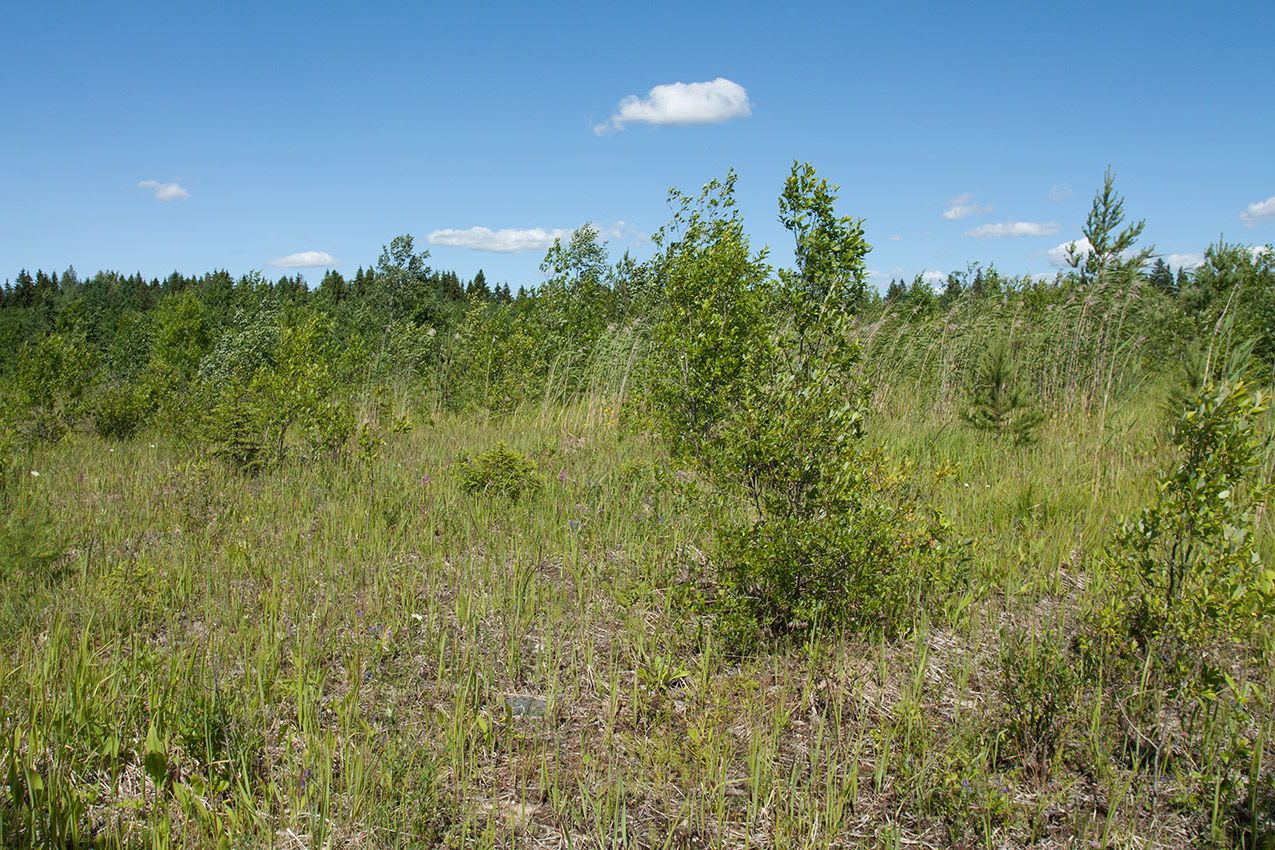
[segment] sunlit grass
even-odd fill
[[[495,416],[428,415],[405,394],[394,401],[415,427],[390,436],[371,464],[351,457],[296,460],[252,478],[161,437],[109,443],[83,433],[31,453],[6,496],[55,532],[66,557],[5,578],[0,626],[0,745],[8,797],[0,802],[0,845],[356,846],[791,847],[1046,844],[1082,846],[1224,842],[1237,813],[1213,811],[1227,796],[1204,764],[1148,759],[1092,682],[1080,681],[1050,720],[1057,742],[1038,763],[1024,759],[1013,736],[1022,692],[1007,687],[1028,649],[1007,649],[1006,634],[1052,634],[1064,646],[1111,585],[1098,564],[1114,525],[1149,499],[1165,451],[1157,394],[1148,391],[1102,417],[1054,412],[1032,446],[1015,446],[926,408],[901,386],[883,388],[869,433],[912,468],[969,546],[968,578],[932,610],[918,612],[901,640],[828,632],[792,639],[741,659],[716,642],[711,624],[686,604],[710,542],[656,442],[620,424],[619,405],[601,400]],[[513,500],[461,490],[456,463],[502,443],[536,461],[540,493]],[[1271,707],[1257,697],[1241,713],[1221,705],[1195,729],[1212,753],[1249,734],[1252,782],[1270,775]],[[1261,519],[1262,552],[1272,556],[1271,521]]]

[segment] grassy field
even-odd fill
[[[0,752],[8,796],[0,802],[0,846],[549,847],[1041,847],[1272,846],[1275,673],[1235,656],[1224,660],[1237,688],[1192,714],[1161,703],[1154,688],[1112,689],[1102,674],[1077,661],[1076,639],[1120,587],[1101,559],[1117,525],[1154,497],[1156,471],[1169,461],[1162,393],[1150,387],[1104,410],[1052,414],[1039,429],[1039,443],[1022,447],[964,427],[934,399],[919,400],[904,382],[879,391],[867,432],[911,471],[966,543],[960,582],[890,640],[871,634],[814,632],[738,657],[715,641],[711,619],[692,604],[711,557],[692,473],[669,465],[655,440],[605,401],[496,417],[430,416],[404,396],[393,405],[414,424],[371,454],[286,465],[252,477],[158,437],[111,443],[82,432],[21,457],[8,485],[10,565],[0,584]],[[513,499],[461,489],[457,461],[502,443],[536,461],[541,487]],[[1259,548],[1270,563],[1275,532],[1268,512],[1257,517]]]

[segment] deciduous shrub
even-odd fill
[[[907,473],[866,443],[863,427],[868,389],[856,378],[860,353],[850,334],[850,307],[862,298],[868,248],[859,220],[834,215],[835,187],[815,178],[813,167],[795,165],[780,201],[781,220],[796,236],[798,268],[772,278],[763,253],[752,254],[733,200],[733,174],[723,183],[710,183],[698,201],[674,192],[675,219],[655,240],[664,252],[655,262],[665,280],[665,312],[658,328],[648,395],[672,454],[694,463],[712,488],[715,503],[708,516],[717,538],[715,585],[707,600],[725,637],[740,648],[758,636],[820,626],[854,625],[895,629],[947,563],[946,525],[901,482]]]
[[[148,412],[145,400],[134,386],[126,384],[112,384],[102,389],[94,400],[91,407],[94,428],[98,435],[104,438],[124,440],[133,436],[146,420]]]

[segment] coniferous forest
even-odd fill
[[[924,278],[869,285],[865,224],[810,165],[795,164],[778,197],[778,219],[792,236],[792,267],[776,266],[735,207],[733,172],[693,193],[675,190],[649,260],[614,255],[589,225],[549,249],[534,287],[439,271],[409,235],[392,238],[373,267],[306,281],[218,271],[150,280],[113,271],[16,271],[0,296],[0,847],[1194,847],[1275,847],[1275,529],[1268,505],[1275,468],[1269,400],[1275,378],[1275,250],[1218,241],[1193,270],[1169,267],[1107,173],[1067,269],[1047,280],[974,263],[937,285]]]

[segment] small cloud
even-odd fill
[[[138,187],[152,191],[156,200],[163,202],[190,198],[189,193],[177,182],[162,183],[152,180],[145,180],[138,183]]]
[[[326,252],[312,251],[305,251],[292,254],[269,261],[267,265],[273,268],[313,268],[334,267],[340,264],[339,260]]]
[[[634,225],[622,220],[607,226],[593,225],[598,231],[600,239],[604,241],[614,240],[632,245],[642,244],[650,241],[650,236],[637,229]]]
[[[942,283],[947,280],[947,274],[939,271],[926,270],[920,275],[923,281],[932,285]]]
[[[896,234],[889,237],[890,241],[900,241],[904,238],[900,235]]]
[[[1052,185],[1050,196],[1051,201],[1056,202],[1060,202],[1071,196],[1072,190],[1068,183],[1063,182]]]
[[[1269,246],[1264,245],[1260,246],[1255,246],[1248,248],[1254,260],[1256,260],[1261,256],[1271,250]]]
[[[548,250],[556,240],[569,240],[576,229],[555,228],[503,229],[495,231],[485,227],[474,227],[462,230],[448,228],[433,231],[425,237],[429,246],[460,247],[482,252],[503,253],[518,253]],[[611,225],[593,225],[601,241],[615,240],[631,244],[639,244],[649,241],[649,236],[624,220]]]
[[[1184,268],[1188,270],[1193,270],[1203,264],[1205,259],[1203,253],[1190,253],[1188,254],[1171,254],[1164,257],[1166,264],[1172,268]]]
[[[994,211],[994,207],[977,205],[973,203],[974,196],[970,193],[965,193],[948,202],[948,207],[942,214],[944,219],[951,221],[960,220],[972,215],[982,215]]]
[[[1069,266],[1068,258],[1072,255],[1068,252],[1074,245],[1074,256],[1081,257],[1088,255],[1093,248],[1086,237],[1072,242],[1064,243],[1046,252],[1050,264],[1058,268],[1064,268]]]
[[[566,229],[546,230],[542,228],[491,230],[485,227],[473,227],[465,230],[449,229],[435,230],[427,235],[426,240],[432,246],[461,247],[477,251],[500,253],[519,253],[531,251],[544,251],[551,247],[556,239],[567,239],[573,231]]]
[[[983,225],[965,232],[961,236],[968,238],[1012,238],[1026,236],[1034,236],[1051,235],[1057,233],[1059,229],[1059,224],[1055,222],[1047,222],[1043,223],[1010,221],[1002,223]]]
[[[720,77],[710,82],[665,84],[654,86],[644,99],[634,94],[624,98],[608,122],[594,126],[594,132],[600,136],[614,130],[623,130],[628,123],[646,123],[665,126],[674,126],[718,123],[751,116],[751,106],[745,88],[734,82]]]
[[[1238,216],[1239,220],[1249,227],[1254,226],[1258,220],[1271,218],[1275,218],[1275,195],[1263,202],[1250,204]]]

